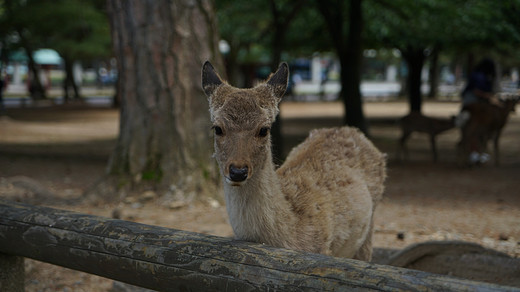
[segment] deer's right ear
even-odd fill
[[[289,72],[289,68],[288,64],[284,62],[280,64],[276,72],[272,74],[267,81],[267,85],[271,88],[275,97],[276,97],[279,103],[281,100],[288,86]]]
[[[203,66],[202,69],[202,87],[207,97],[210,97],[215,90],[221,85],[223,84],[223,82],[216,72],[214,68],[210,62],[206,61]]]

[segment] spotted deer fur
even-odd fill
[[[286,90],[289,71],[287,64],[282,63],[276,72],[270,76],[266,82],[249,89],[240,89],[229,85],[220,78],[210,63],[205,62],[202,73],[202,86],[209,100],[211,120],[215,131],[215,156],[224,181],[225,200],[231,226],[237,239],[257,242],[297,250],[365,260],[370,260],[372,251],[371,241],[375,206],[382,196],[386,174],[385,158],[359,130],[348,127],[314,130],[304,142],[292,150],[283,165],[276,170],[272,161],[270,129],[279,111],[278,105]]]

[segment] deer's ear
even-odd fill
[[[207,97],[210,97],[215,90],[221,85],[223,84],[223,82],[219,76],[215,71],[214,67],[212,65],[209,61],[206,61],[203,66],[202,69],[202,87]]]
[[[271,75],[267,81],[267,85],[270,87],[278,101],[279,102],[283,96],[288,86],[289,70],[288,64],[284,62],[283,64],[282,62],[276,72]]]

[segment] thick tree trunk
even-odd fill
[[[108,0],[108,7],[111,23],[114,51],[118,59],[118,69],[119,73],[118,90],[121,100],[120,132],[116,147],[108,164],[109,185],[118,189],[137,191],[152,188],[161,193],[175,191],[181,194],[200,193],[205,190],[213,190],[218,180],[217,168],[212,158],[213,148],[207,100],[201,88],[201,66],[205,60],[210,60],[222,69],[222,61],[218,51],[218,39],[212,2],[204,0],[162,1],[132,1]]]

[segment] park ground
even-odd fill
[[[469,168],[457,166],[455,146],[459,138],[458,130],[454,129],[438,136],[439,162],[432,163],[427,135],[416,134],[408,141],[410,154],[407,161],[396,160],[395,153],[400,132],[396,120],[407,113],[407,103],[399,101],[365,103],[364,110],[370,124],[370,135],[376,146],[388,155],[388,176],[384,198],[376,210],[374,246],[378,248],[400,249],[414,243],[435,240],[461,240],[473,242],[504,252],[515,257],[520,257],[520,116],[513,113],[501,139],[501,166],[497,167],[490,163],[479,167]],[[118,132],[118,110],[104,107],[57,106],[44,108],[20,108],[8,110],[8,115],[0,118],[0,197],[14,200],[108,217],[116,216],[122,219],[221,236],[232,236],[232,231],[227,221],[225,206],[217,199],[180,205],[153,193],[147,193],[128,198],[113,198],[109,200],[86,199],[83,193],[103,175]],[[111,280],[26,259],[26,291],[109,291],[113,284]],[[285,102],[281,109],[283,131],[288,149],[303,139],[311,128],[341,125],[342,107],[340,103],[309,103]],[[425,102],[423,112],[427,115],[447,118],[458,112],[459,104],[455,102]]]

